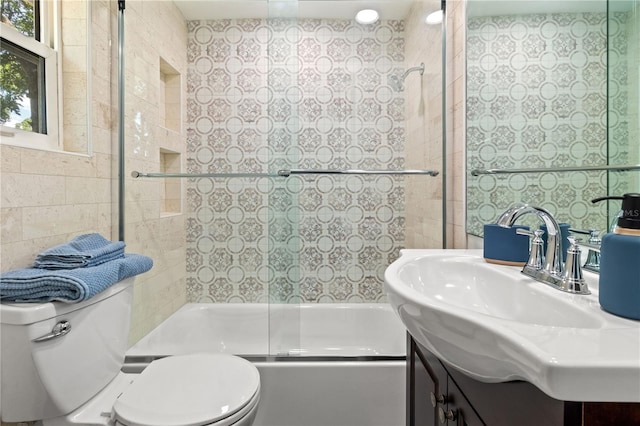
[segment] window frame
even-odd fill
[[[40,23],[35,26],[40,28],[40,42],[34,38],[26,36],[9,25],[0,22],[2,38],[27,51],[44,58],[44,79],[46,134],[23,130],[8,126],[0,125],[0,144],[13,145],[28,148],[59,151],[63,150],[61,133],[62,127],[60,110],[62,112],[62,100],[59,96],[59,91],[61,71],[58,50],[60,45],[58,3],[57,1],[41,1],[36,3],[40,8]]]

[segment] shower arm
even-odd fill
[[[413,72],[418,71],[421,76],[424,74],[425,66],[423,62],[419,66],[415,66],[408,69],[400,76],[396,75],[389,76],[389,83],[391,87],[395,90],[400,92],[404,90],[404,82],[406,78],[409,74]]]
[[[408,69],[407,69],[401,77],[400,79],[403,80],[412,72],[417,71],[419,71],[420,75],[424,75],[425,65],[426,64],[422,63],[418,66],[415,66]]]

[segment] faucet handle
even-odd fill
[[[590,237],[588,241],[589,244],[596,245],[600,245],[602,241],[600,237],[600,233],[598,230],[592,229],[590,231]]]
[[[525,235],[530,237],[534,236],[534,232],[524,228],[517,228],[516,230],[516,234],[521,235]]]
[[[522,235],[526,235],[532,237],[530,251],[530,255],[525,268],[532,268],[536,270],[541,270],[544,264],[543,249],[544,242],[542,238],[541,238],[545,231],[538,229],[531,231],[527,230],[518,228],[516,231],[517,234]]]
[[[589,239],[588,243],[590,244],[597,245],[601,243],[601,240],[599,236],[601,232],[595,229],[583,230],[582,230],[571,228],[568,230],[572,233],[585,235],[589,235]]]
[[[600,246],[602,241],[600,237],[600,231],[593,229],[586,231],[570,229],[571,232],[580,234],[589,235],[588,243],[578,242],[578,245],[589,250],[583,268],[593,272],[599,273],[600,255]]]
[[[546,232],[540,229],[537,229],[533,231],[534,237],[534,243],[536,239],[537,240],[541,240],[539,241],[543,243],[542,236]]]
[[[562,289],[567,292],[581,294],[590,294],[587,284],[582,275],[582,270],[580,262],[581,251],[579,245],[581,240],[570,235],[568,238],[570,245],[567,251],[567,256],[564,270],[562,276]]]
[[[568,250],[572,250],[575,254],[576,251],[580,252],[580,246],[582,242],[582,239],[570,235],[566,237],[569,243],[569,247]]]
[[[525,235],[530,237],[534,237],[534,241],[537,238],[543,241],[541,237],[544,233],[546,231],[540,230],[542,229],[537,229],[533,231],[528,230],[523,228],[519,228],[517,229],[516,230],[516,234],[521,235]]]

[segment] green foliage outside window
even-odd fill
[[[40,119],[41,109],[37,105],[44,105],[40,88],[41,76],[43,72],[43,61],[38,56],[2,39],[0,45],[0,124],[6,123],[10,118],[12,114],[20,115],[21,103],[28,99],[31,107],[30,116],[23,119],[16,127],[25,130],[35,130],[43,133],[43,124]],[[37,32],[38,6],[37,1],[31,0],[0,0],[0,7],[2,23],[11,27],[28,37],[39,39]]]

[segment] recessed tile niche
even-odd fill
[[[172,131],[181,132],[181,77],[179,72],[177,71],[167,62],[160,57],[160,77],[160,95],[159,104],[160,126]]]
[[[182,210],[181,205],[182,205],[181,196],[182,191],[181,186],[181,180],[172,178],[164,178],[161,190],[161,216],[176,214],[180,214]],[[161,173],[181,173],[181,154],[176,152],[160,148],[160,169]]]

